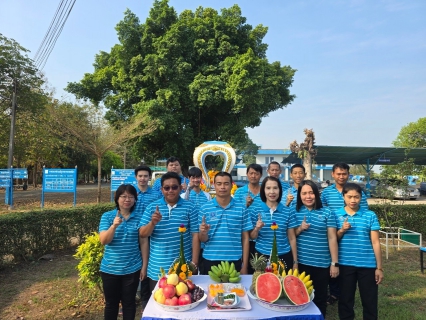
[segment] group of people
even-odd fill
[[[211,267],[223,261],[233,262],[242,275],[253,273],[249,262],[251,252],[270,257],[274,233],[270,228],[273,223],[279,226],[276,232],[277,252],[287,271],[291,268],[310,275],[315,287],[314,302],[325,317],[327,304],[338,300],[339,319],[354,319],[354,299],[357,283],[361,296],[364,319],[377,319],[378,284],[383,280],[383,272],[378,231],[380,227],[375,213],[369,210],[365,195],[357,184],[348,183],[349,165],[340,162],[333,166],[332,176],[336,183],[324,189],[321,195],[315,182],[305,179],[305,168],[299,164],[292,166],[290,172],[293,186],[280,180],[281,168],[278,162],[270,162],[267,171],[269,176],[259,183],[263,173],[260,164],[250,164],[247,169],[248,184],[231,195],[233,180],[228,172],[220,172],[214,177],[215,195],[214,199],[200,188],[202,174],[199,168],[190,168],[187,178],[182,175],[180,160],[172,156],[167,161],[167,173],[155,182],[152,188],[148,185],[152,170],[146,166],[139,166],[134,170],[139,190],[130,185],[120,185],[115,194],[116,209],[103,214],[99,228],[101,243],[105,245],[105,253],[101,265],[101,273],[105,296],[105,319],[116,319],[121,301],[124,319],[134,319],[136,309],[135,296],[140,281],[142,301],[146,303],[158,280],[160,268],[168,270],[179,253],[180,243],[179,226],[184,225],[187,231],[183,235],[185,256],[197,270],[198,274],[207,274]]]

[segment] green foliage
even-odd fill
[[[66,90],[74,94],[78,98],[89,99],[96,104],[103,102],[109,111],[105,115],[113,125],[134,115],[146,111],[151,118],[159,120],[159,129],[138,139],[136,144],[138,154],[166,157],[172,155],[180,157],[186,166],[190,163],[194,148],[206,140],[223,140],[235,145],[249,141],[245,128],[259,126],[263,117],[290,104],[294,98],[289,89],[292,84],[295,70],[288,66],[281,66],[280,62],[269,63],[266,57],[267,45],[262,41],[267,31],[266,27],[259,25],[253,28],[241,14],[241,9],[235,5],[218,13],[215,9],[198,7],[195,11],[185,10],[179,16],[166,0],[156,0],[145,23],[140,23],[139,19],[129,10],[125,12],[125,17],[116,27],[119,42],[108,52],[101,52],[95,57],[94,72],[86,75],[79,83],[69,83]]]
[[[66,209],[57,209],[41,210],[26,212],[17,212],[0,215],[0,252],[0,265],[5,257],[10,257],[14,261],[18,261],[21,259],[34,259],[46,253],[65,248],[70,248],[73,242],[79,242],[88,234],[97,230],[99,225],[100,218],[103,213],[112,209],[114,205],[111,203],[108,204],[84,206]]]
[[[394,223],[393,228],[401,227],[426,235],[426,224],[423,222],[426,221],[426,205],[404,205],[392,204],[390,212],[386,205],[380,204],[375,204],[373,205],[369,205],[370,210],[374,211],[377,214],[379,221],[385,221],[390,214]]]
[[[417,148],[426,148],[426,117],[422,117],[424,118],[419,118],[417,122],[412,122],[402,127],[397,137],[393,142],[394,147]]]
[[[94,232],[90,235],[86,235],[84,243],[83,243],[78,247],[74,256],[76,259],[80,260],[76,268],[79,273],[79,281],[86,285],[90,288],[96,287],[102,292],[103,292],[101,284],[102,280],[100,274],[100,265],[103,257],[104,251],[104,247],[100,241],[99,234],[96,232]]]

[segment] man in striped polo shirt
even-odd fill
[[[152,190],[152,189],[148,184],[152,174],[151,168],[145,165],[137,166],[134,171],[137,182],[137,199],[136,206],[134,211],[138,216],[142,216],[147,206],[152,202],[160,198],[160,195]],[[150,290],[148,277],[146,277],[147,268],[147,264],[143,263],[142,269],[145,273],[145,277],[141,281],[138,288],[138,292],[140,292],[140,296],[143,309],[148,301],[150,297]],[[148,242],[148,238],[140,238],[141,244],[144,247],[144,242]],[[149,244],[145,243],[147,249],[149,251]]]
[[[291,167],[290,172],[290,176],[294,183],[287,191],[286,196],[283,191],[283,200],[285,197],[285,205],[288,206],[295,206],[297,201],[296,202],[297,198],[298,188],[301,182],[305,180],[306,174],[304,166],[301,164],[295,164]]]
[[[335,213],[341,208],[345,206],[343,197],[342,192],[344,185],[348,182],[349,176],[349,171],[350,167],[345,163],[335,163],[332,168],[332,176],[335,181],[335,183],[324,189],[321,195],[321,200],[323,205],[329,207],[329,209]],[[327,301],[328,304],[332,304],[338,300],[340,295],[340,290],[338,282],[338,278],[330,278],[329,286],[330,294]],[[363,191],[361,200],[360,207],[364,209],[368,209],[368,205],[366,196]],[[338,263],[337,261],[333,261],[333,263]]]
[[[262,167],[258,164],[251,164],[247,167],[247,171],[246,171],[249,183],[246,185],[237,189],[234,195],[234,199],[238,201],[246,204],[246,207],[248,207],[255,201],[261,203],[260,196],[260,185],[259,181],[262,176]]]
[[[211,200],[211,197],[209,193],[201,190],[202,173],[200,169],[196,167],[192,167],[188,172],[189,180],[189,184],[187,189],[185,193],[180,195],[183,199],[191,201],[195,206],[199,207],[206,202]]]
[[[174,172],[178,174],[180,178],[181,189],[181,193],[185,193],[188,183],[189,183],[189,179],[184,176],[183,177],[181,164],[179,158],[173,156],[169,158],[168,158],[166,163],[167,171],[168,172]],[[164,194],[162,194],[161,183],[161,179],[156,179],[152,188],[154,192],[158,193],[160,197]]]
[[[282,172],[281,166],[278,162],[274,161],[273,161],[269,163],[267,168],[267,172],[269,176],[277,178],[280,182],[282,187],[282,201],[284,202],[285,199],[287,194],[287,190],[291,187],[290,186],[287,182],[282,181],[280,178],[280,176]]]
[[[161,268],[168,270],[176,258],[179,258],[180,242],[180,234],[178,231],[180,226],[184,225],[187,230],[184,234],[184,249],[185,259],[194,263],[197,267],[200,248],[200,243],[198,237],[198,211],[194,205],[190,202],[185,200],[180,197],[181,188],[180,181],[180,176],[174,172],[168,172],[161,177],[161,186],[163,197],[149,204],[144,213],[139,224],[139,233],[142,238],[150,237],[150,247],[148,267],[148,276],[150,280],[150,290],[153,290],[158,280],[158,276]]]
[[[249,232],[253,227],[247,210],[245,202],[239,202],[232,198],[231,194],[232,182],[232,178],[230,174],[226,172],[219,172],[214,178],[216,197],[211,201],[203,205],[200,209],[198,218],[199,226],[199,240],[206,244],[203,253],[203,269],[200,273],[206,275],[213,265],[217,265],[222,261],[234,262],[236,270],[240,270],[241,274],[248,274],[249,252]]]

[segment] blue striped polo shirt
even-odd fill
[[[253,227],[255,227],[258,219],[258,214],[261,213],[262,221],[266,224],[260,230],[256,239],[256,244],[255,246],[256,250],[263,254],[268,256],[271,254],[274,232],[270,227],[275,220],[279,228],[276,230],[277,248],[278,255],[282,255],[288,253],[291,249],[287,235],[287,229],[299,227],[294,214],[289,207],[287,207],[281,203],[279,203],[276,209],[272,213],[269,207],[263,202],[260,204],[252,204],[249,208],[249,215],[250,215]]]
[[[138,224],[141,218],[142,214],[132,211],[127,221],[123,219],[123,222],[117,227],[113,238],[111,242],[105,246],[104,256],[101,262],[100,271],[110,274],[119,275],[124,275],[133,273],[141,269],[142,261],[139,243],[139,239]],[[117,214],[117,209],[103,213],[100,221],[99,232],[108,230],[111,226]]]
[[[290,190],[290,192],[293,196],[294,197],[292,201],[289,206],[290,207],[292,207],[296,205],[297,203],[297,197],[298,189],[293,186],[291,186],[285,191],[287,192],[283,192],[283,197],[282,195],[281,203],[283,203],[286,207],[287,200],[287,196],[289,191],[287,190]]]
[[[341,208],[345,206],[344,201],[342,193],[338,191],[335,184],[333,184],[330,186],[325,188],[322,193],[321,195],[321,199],[323,206],[325,206],[329,207],[331,211],[336,211]],[[360,207],[363,208],[368,209],[368,205],[366,196],[364,192],[362,192]]]
[[[376,231],[380,230],[380,225],[376,215],[373,211],[367,210],[362,208],[352,216],[346,213],[345,208],[341,208],[336,212],[337,220],[337,228],[342,228],[345,219],[348,218],[348,222],[351,224],[351,228],[347,230],[339,242],[339,263],[342,265],[358,267],[376,268],[376,260],[371,241],[371,231]]]
[[[196,206],[199,207],[212,199],[209,193],[208,193],[204,191],[200,190],[200,192],[198,193],[193,190],[190,190],[189,195],[187,200],[191,202]],[[184,196],[186,196],[187,193],[181,195],[182,198],[185,199]]]
[[[256,203],[260,204],[262,202],[260,198],[260,191],[258,194],[254,195],[249,189],[248,184],[241,187],[236,190],[233,197],[236,201],[245,203],[244,204],[245,206],[246,202],[246,199],[249,192],[250,195],[253,199],[252,205]]]
[[[153,186],[152,187],[153,191],[157,193],[161,198],[163,195],[161,189],[161,178],[157,178],[159,179],[156,179]],[[185,183],[188,187],[189,183],[189,179],[185,177],[182,175],[180,175],[181,179],[181,184],[183,184]],[[181,190],[181,194],[186,192],[185,191],[185,190]]]
[[[242,232],[252,230],[253,226],[250,219],[244,203],[236,201],[232,197],[229,204],[224,208],[220,206],[216,198],[204,204],[200,209],[197,223],[201,224],[203,216],[205,215],[206,223],[210,225],[210,229],[208,233],[208,240],[205,244],[203,255],[204,258],[212,261],[220,260],[227,261],[242,259]]]
[[[327,233],[329,227],[336,229],[337,226],[335,213],[326,207],[309,211],[305,206],[302,206],[298,212],[295,207],[292,207],[295,213],[298,225],[301,225],[304,218],[306,215],[306,222],[311,224],[310,225],[309,229],[301,232],[297,237],[297,241],[298,261],[303,264],[318,267],[329,267],[331,262],[331,258]]]
[[[194,205],[190,202],[182,199],[180,197],[175,207],[170,210],[164,198],[164,197],[149,204],[140,220],[139,227],[147,225],[151,220],[152,215],[158,205],[162,218],[155,227],[150,237],[150,249],[148,267],[148,277],[157,281],[161,266],[167,272],[175,259],[179,257],[180,245],[180,234],[178,231],[180,225],[184,224],[187,230],[184,234],[184,249],[185,259],[188,261],[192,260],[192,233],[198,233],[198,222],[197,224],[198,211]]]
[[[138,194],[137,192],[137,197],[136,208],[133,210],[138,212],[142,216],[147,206],[152,202],[160,198],[160,195],[152,190],[152,188],[148,186],[147,190],[144,192],[140,191],[137,187]]]
[[[285,182],[280,180],[281,186],[282,186],[283,198],[285,193],[286,194],[288,192],[287,190],[291,187],[289,183]]]

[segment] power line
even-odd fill
[[[37,67],[41,70],[43,69],[56,43],[71,12],[76,0],[67,0],[64,4],[64,0],[61,0],[46,34],[38,50],[34,59]]]

